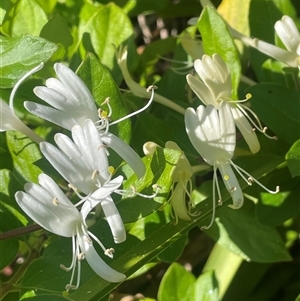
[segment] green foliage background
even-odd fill
[[[34,86],[43,84],[46,78],[55,77],[53,63],[63,61],[81,77],[92,93],[98,108],[106,97],[110,96],[114,120],[142,107],[146,101],[128,91],[116,58],[116,49],[122,45],[128,45],[128,68],[134,79],[143,87],[155,83],[158,87],[157,93],[185,108],[191,106],[196,108],[200,103],[186,86],[185,73],[192,72],[192,59],[185,50],[183,32],[189,33],[191,41],[199,43],[199,32],[204,53],[211,55],[217,52],[226,61],[232,73],[233,97],[237,99],[251,93],[250,105],[260,119],[279,138],[275,142],[258,133],[261,151],[253,156],[243,140],[238,138],[234,162],[272,189],[279,185],[281,189],[277,195],[266,194],[257,184],[249,187],[241,179],[246,198],[244,206],[237,211],[226,207],[231,201],[226,189],[222,189],[223,206],[218,207],[214,225],[203,233],[199,229],[210,222],[212,210],[212,184],[210,172],[199,172],[193,177],[195,206],[194,211],[200,213],[185,221],[174,224],[167,202],[172,184],[171,176],[182,152],[164,148],[165,143],[170,140],[175,141],[185,153],[193,166],[203,163],[189,141],[185,131],[183,115],[155,102],[147,111],[112,128],[113,132],[130,144],[143,157],[142,146],[146,141],[153,141],[161,146],[152,156],[142,158],[148,170],[144,178],[138,180],[128,166],[112,153],[109,163],[117,168],[117,173],[126,175],[125,187],[135,186],[141,193],[151,193],[153,184],[158,184],[163,188],[154,200],[139,197],[114,199],[128,231],[127,241],[119,245],[113,243],[106,221],[101,217],[92,227],[92,232],[106,245],[116,249],[114,259],[107,261],[113,268],[132,277],[142,277],[163,262],[170,266],[161,281],[158,291],[122,291],[126,286],[106,282],[92,272],[84,262],[80,287],[65,297],[62,293],[70,276],[58,266],[71,260],[71,241],[39,230],[17,205],[13,195],[28,181],[35,182],[42,171],[52,176],[61,186],[66,184],[42,156],[37,145],[19,132],[9,131],[0,133],[1,168],[0,173],[0,268],[0,296],[5,301],[26,300],[30,301],[93,300],[108,300],[110,292],[115,291],[116,301],[126,294],[144,293],[144,300],[174,301],[211,300],[295,300],[299,292],[299,250],[300,114],[300,83],[298,70],[291,72],[257,50],[237,47],[229,32],[225,21],[239,17],[239,1],[222,1],[222,16],[212,7],[202,8],[197,0],[106,1],[70,0],[2,0],[0,8],[1,27],[0,46],[0,77],[1,98],[7,102],[12,88],[23,75],[41,62],[45,62],[45,67],[20,87],[14,101],[17,115],[47,141],[53,142],[53,136],[60,128],[29,114],[22,105],[25,100],[39,101],[32,91]],[[253,36],[277,44],[273,24],[286,13],[295,20],[299,14],[296,1],[254,0],[244,2],[244,23],[239,25]],[[184,248],[195,243],[190,237],[196,230],[198,235],[209,236],[216,243],[205,267],[203,262],[189,272],[179,264]],[[138,21],[141,16],[147,20],[152,33],[147,40]],[[167,35],[164,39],[158,35],[157,20],[163,21]],[[255,83],[251,85],[240,81],[242,74],[247,76]],[[189,26],[188,20],[193,17],[198,20]],[[4,274],[7,268],[12,268],[12,275]],[[187,62],[185,70],[178,61]],[[25,259],[24,263],[18,264],[17,258]],[[162,58],[173,58],[173,63]],[[230,267],[229,258],[234,258]]]

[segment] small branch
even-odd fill
[[[33,260],[39,257],[39,255],[40,251],[44,244],[44,241],[48,238],[44,235],[41,235],[40,239],[36,245],[27,258],[25,262],[19,269],[12,277],[9,281],[10,282],[3,283],[2,287],[0,289],[0,299],[4,298],[5,295],[11,291],[15,291],[18,290],[17,285],[20,280],[23,276],[24,273]],[[39,226],[37,225],[33,225],[28,227],[29,229],[29,227],[33,228],[33,226]],[[34,229],[36,230],[40,228],[41,227]],[[31,232],[35,230],[30,231]]]
[[[20,228],[19,228],[9,231],[2,233],[0,233],[0,241],[7,239],[13,238],[16,237],[33,232],[37,230],[42,229],[42,228],[40,225],[36,224],[33,225],[28,226]]]

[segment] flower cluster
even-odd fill
[[[233,205],[228,206],[233,209],[238,209],[243,205],[244,197],[241,188],[231,167],[250,185],[252,185],[253,180],[270,193],[276,193],[280,190],[278,186],[275,191],[269,190],[239,166],[235,165],[232,160],[236,144],[236,135],[235,124],[237,125],[248,144],[252,152],[257,152],[259,149],[258,141],[246,117],[250,119],[245,109],[235,101],[230,100],[231,92],[231,81],[229,69],[219,55],[215,54],[211,57],[204,55],[202,60],[196,60],[194,66],[197,73],[202,81],[191,75],[187,75],[187,82],[195,93],[207,106],[200,105],[195,111],[193,108],[188,108],[185,113],[185,121],[186,131],[193,146],[208,164],[213,166],[213,213],[211,221],[208,226],[202,227],[205,229],[209,228],[214,221],[216,200],[215,191],[217,189],[218,197],[218,203],[222,205],[222,199],[217,178],[217,170],[219,170],[225,185],[233,200]],[[262,128],[259,120],[257,128]],[[264,128],[261,132],[265,132]],[[255,117],[256,115],[251,111]]]
[[[92,239],[98,243],[106,255],[113,258],[114,248],[105,248],[98,238],[88,230],[87,219],[92,211],[98,208],[103,211],[115,243],[120,243],[126,240],[126,231],[121,217],[111,195],[114,193],[132,196],[137,195],[151,199],[157,195],[159,187],[155,186],[155,192],[151,195],[144,195],[132,189],[128,190],[121,189],[124,179],[121,175],[113,178],[114,168],[109,165],[109,148],[111,148],[123,158],[132,168],[140,179],[145,173],[145,166],[138,154],[127,144],[118,137],[109,132],[110,125],[115,124],[142,111],[150,105],[154,96],[154,86],[149,87],[148,94],[151,90],[151,98],[145,107],[114,122],[110,122],[112,110],[108,100],[104,103],[108,104],[109,112],[96,108],[95,102],[90,92],[82,80],[70,69],[62,64],[58,63],[53,66],[59,79],[51,78],[46,81],[46,87],[36,87],[33,92],[48,104],[48,106],[28,101],[24,103],[25,108],[31,113],[71,131],[72,139],[61,133],[56,134],[54,138],[57,147],[48,142],[44,141],[26,126],[15,114],[13,108],[13,99],[18,86],[29,76],[42,68],[42,64],[32,70],[19,80],[11,94],[9,107],[5,102],[1,101],[1,130],[19,130],[37,142],[43,155],[68,183],[69,186],[79,198],[79,202],[74,205],[66,196],[52,178],[45,174],[39,174],[38,184],[28,183],[24,186],[25,192],[19,191],[15,194],[16,201],[29,217],[48,231],[64,237],[72,237],[73,258],[70,267],[60,266],[67,271],[72,270],[70,282],[66,286],[66,291],[78,288],[80,281],[80,272],[81,260],[85,259],[96,273],[105,280],[112,282],[119,282],[124,280],[127,276],[110,268],[100,257],[93,246]],[[77,268],[77,280],[75,286],[73,283]]]

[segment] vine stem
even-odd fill
[[[39,257],[40,250],[41,250],[47,237],[45,235],[41,235],[39,240],[31,251],[27,258],[26,258],[25,262],[17,271],[8,282],[3,283],[2,287],[0,289],[0,299],[2,300],[5,296],[9,292],[18,290],[17,284],[23,276],[24,273],[33,260]]]
[[[37,224],[33,224],[35,225],[32,225],[20,228],[15,229],[2,233],[0,233],[0,241],[12,238],[26,234],[36,231],[43,228],[39,225]]]

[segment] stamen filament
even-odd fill
[[[88,233],[99,245],[103,250],[104,252],[105,253],[107,249],[105,247],[102,243],[94,234],[89,231],[88,232]],[[111,258],[113,258],[112,256]]]
[[[213,201],[213,211],[211,220],[209,225],[201,227],[201,230],[209,229],[212,225],[214,221],[215,217],[215,205],[216,203],[215,198],[216,182],[217,184],[217,189],[219,194],[219,188],[217,177],[217,167],[218,166],[214,165],[213,174],[213,195],[212,193]]]
[[[13,101],[14,99],[15,94],[20,85],[24,82],[23,81],[33,74],[42,69],[44,65],[44,63],[43,62],[28,72],[20,79],[18,81],[15,85],[11,92],[9,100],[9,104],[10,108],[14,111]]]
[[[237,105],[238,107],[241,111],[247,118],[254,127],[256,129],[262,133],[267,137],[270,139],[278,140],[276,136],[271,136],[267,134],[266,133],[267,127],[263,127],[257,115],[250,109],[244,105],[238,104]],[[256,120],[257,124],[255,123],[248,113],[249,112],[250,112],[254,118]]]
[[[261,187],[266,191],[272,194],[275,194],[279,192],[280,191],[280,187],[278,186],[276,186],[276,190],[274,191],[269,189],[260,182],[257,180],[247,172],[243,169],[240,167],[236,165],[230,160],[231,165],[238,171],[239,170],[245,174],[250,178],[257,184]],[[245,181],[247,182],[249,186],[250,184],[248,183],[252,181],[247,180]]]
[[[116,124],[129,118],[140,113],[148,108],[151,104],[154,98],[154,90],[158,88],[157,87],[153,85],[152,85],[148,87],[146,91],[149,92],[151,89],[151,97],[148,102],[144,107],[121,118],[115,121],[110,123],[110,126]]]

